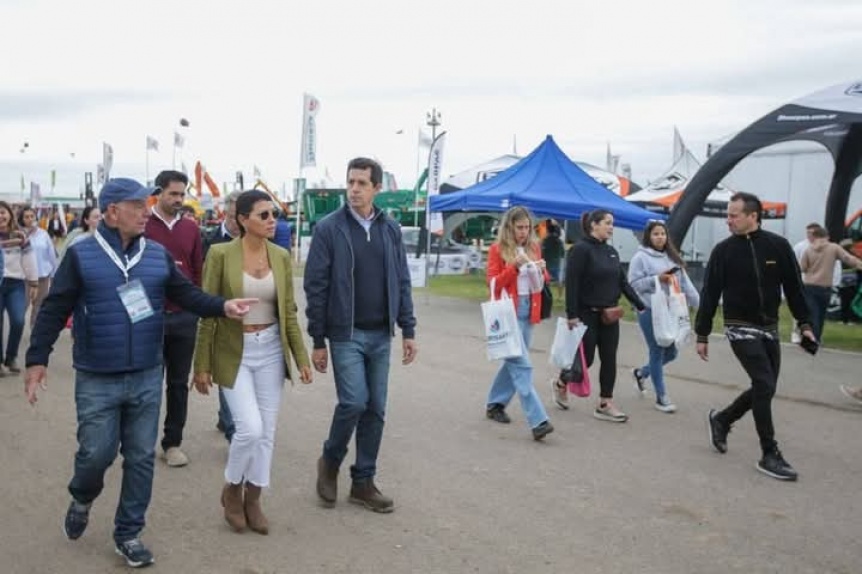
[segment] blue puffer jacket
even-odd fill
[[[337,341],[347,341],[352,337],[354,313],[354,287],[353,280],[354,260],[348,218],[353,217],[346,206],[327,216],[314,227],[313,240],[304,271],[304,288],[307,300],[306,313],[308,321],[307,329],[314,342],[314,349],[325,348],[325,338]],[[401,328],[403,339],[414,339],[416,322],[413,307],[410,275],[399,225],[381,211],[376,217],[383,218],[384,227],[382,235],[384,244],[389,327],[393,336],[395,322]]]
[[[166,296],[183,307],[203,316],[224,316],[224,299],[208,295],[192,284],[176,267],[172,258],[162,246],[152,241],[146,242],[142,258],[129,272],[129,280],[140,280],[154,310],[153,315],[133,325],[116,289],[125,283],[125,277],[94,237],[87,237],[69,248],[56,274],[50,291],[44,302],[34,327],[26,357],[26,365],[46,365],[53,345],[69,314],[73,312],[73,367],[86,372],[105,374],[135,372],[163,364],[164,304]],[[122,260],[132,258],[139,252],[140,240],[132,241],[124,253],[118,232],[102,223],[99,227],[99,232]]]

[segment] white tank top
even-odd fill
[[[271,324],[277,322],[277,310],[276,303],[277,293],[273,274],[271,270],[265,277],[258,279],[247,273],[243,272],[243,298],[258,298],[259,302],[251,306],[249,311],[242,322],[247,325],[258,325]]]

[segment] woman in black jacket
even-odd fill
[[[601,363],[600,372],[600,391],[599,402],[594,412],[594,417],[602,420],[621,423],[628,421],[628,416],[617,408],[612,401],[617,369],[616,358],[619,340],[619,320],[623,311],[618,305],[620,294],[624,295],[640,312],[646,307],[629,284],[615,248],[607,243],[613,233],[613,216],[609,211],[600,209],[585,213],[581,218],[585,238],[570,249],[567,260],[565,279],[566,299],[566,312],[570,329],[582,322],[587,328],[583,341],[584,352],[588,366],[593,364],[597,346]],[[555,382],[554,395],[555,402],[562,408],[569,407],[564,387],[559,380]]]

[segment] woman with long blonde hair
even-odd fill
[[[486,414],[488,418],[500,423],[508,423],[512,420],[504,410],[517,392],[534,439],[541,440],[554,430],[533,383],[533,370],[529,355],[533,325],[540,322],[541,306],[541,286],[550,279],[541,255],[540,244],[534,232],[534,222],[528,209],[516,205],[504,214],[499,228],[497,240],[488,251],[487,280],[490,287],[493,281],[494,297],[500,297],[504,289],[509,295],[514,303],[522,338],[523,356],[504,360],[491,386],[486,405]]]

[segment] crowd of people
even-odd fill
[[[140,539],[152,493],[162,400],[166,406],[159,454],[168,468],[191,464],[182,446],[190,385],[204,395],[219,387],[218,428],[229,442],[220,499],[225,521],[233,531],[269,532],[262,494],[269,487],[282,392],[286,378],[307,384],[332,366],[337,402],[317,463],[316,493],[323,507],[334,508],[338,499],[338,477],[354,436],[355,452],[348,500],[380,514],[394,511],[395,502],[376,485],[378,453],[382,442],[393,337],[401,330],[401,363],[410,365],[418,355],[410,276],[399,225],[373,204],[384,177],[379,163],[358,157],[347,165],[347,204],[318,223],[303,275],[309,353],[300,324],[289,251],[278,244],[279,210],[271,196],[261,191],[234,192],[225,198],[223,222],[206,233],[183,212],[188,177],[179,171],[160,172],[152,189],[126,177],[110,179],[63,244],[57,246],[31,207],[17,212],[0,201],[3,280],[0,284],[0,310],[11,319],[7,346],[0,349],[0,375],[21,372],[17,359],[28,304],[32,306],[30,343],[26,355],[25,392],[32,405],[47,384],[47,365],[57,338],[70,325],[79,439],[63,530],[72,541],[85,534],[93,504],[103,490],[105,473],[120,451],[125,461],[113,535],[116,550],[132,568],[154,563],[153,555]],[[770,409],[779,375],[778,307],[785,296],[804,340],[817,343],[822,333],[822,301],[816,290],[836,258],[861,268],[860,262],[834,250],[817,230],[798,261],[785,238],[759,228],[762,206],[756,196],[739,192],[730,199],[727,222],[732,235],[715,246],[708,263],[703,288],[698,293],[663,221],[650,221],[643,233],[643,243],[626,270],[612,244],[614,214],[600,209],[582,215],[583,239],[566,251],[559,226],[548,225],[543,241],[536,236],[536,222],[527,209],[517,206],[505,212],[488,255],[487,280],[495,295],[510,294],[521,336],[521,356],[504,360],[490,386],[485,405],[487,419],[510,424],[506,408],[517,393],[533,440],[544,440],[555,430],[535,385],[529,349],[533,328],[542,320],[543,285],[560,282],[568,328],[587,327],[581,344],[587,367],[599,359],[599,393],[592,416],[605,422],[626,423],[630,417],[614,402],[623,296],[635,309],[646,346],[646,363],[631,373],[642,394],[651,380],[659,412],[675,412],[663,368],[678,355],[676,344],[661,346],[653,331],[651,298],[657,289],[680,291],[696,315],[697,354],[709,360],[709,337],[721,299],[726,337],[752,384],[724,410],[711,409],[707,416],[711,447],[724,454],[732,425],[751,409],[763,452],[756,468],[777,479],[796,480],[797,474],[778,449]],[[563,372],[552,381],[553,404],[565,411],[570,403]],[[848,396],[862,400],[862,391],[847,387]]]

